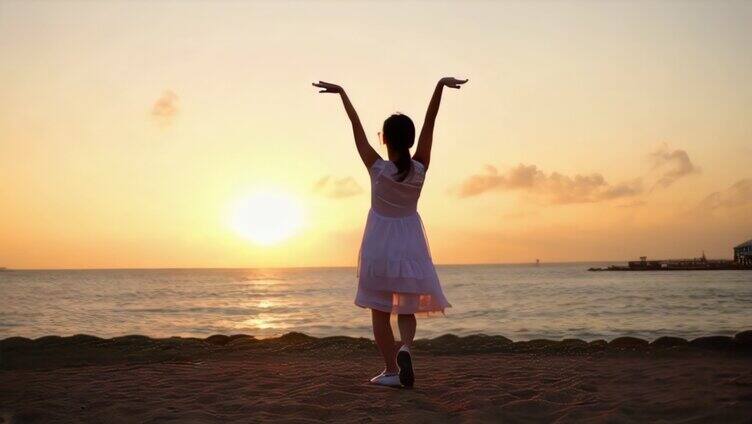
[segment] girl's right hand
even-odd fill
[[[319,83],[312,83],[313,86],[323,89],[318,92],[321,93],[334,93],[339,94],[344,92],[343,88],[337,84],[333,84],[322,81],[317,82]]]
[[[454,78],[455,77],[445,77],[440,80],[439,83],[440,84],[447,87],[452,88],[459,89],[461,85],[466,83],[470,80],[468,79],[462,80]]]

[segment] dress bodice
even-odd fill
[[[395,181],[394,176],[398,171],[394,162],[377,159],[369,170],[371,181],[371,209],[380,215],[388,217],[403,217],[417,213],[417,204],[425,178],[425,168],[421,163],[413,160],[411,169],[403,181]]]

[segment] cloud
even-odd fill
[[[670,150],[665,143],[663,146],[650,154],[653,164],[653,169],[659,171],[661,175],[654,187],[659,186],[663,188],[667,188],[677,180],[683,177],[698,173],[701,169],[692,163],[686,151],[680,149]]]
[[[156,101],[153,106],[151,112],[152,116],[164,122],[169,122],[178,112],[177,104],[178,98],[176,94],[170,90],[165,90],[162,94]]]
[[[647,202],[643,200],[635,200],[622,204],[616,205],[617,207],[622,208],[639,208],[644,206],[648,203]]]
[[[337,179],[327,175],[318,180],[314,185],[313,190],[314,192],[326,197],[338,199],[354,196],[360,194],[363,190],[352,177],[348,177]]]
[[[700,203],[698,207],[703,210],[710,211],[718,209],[733,209],[752,205],[752,178],[747,178],[736,182],[728,188],[722,191],[716,191],[705,197]]]
[[[555,172],[548,174],[539,169],[534,165],[520,164],[503,174],[499,173],[496,167],[487,164],[483,173],[470,176],[460,185],[457,195],[462,198],[474,196],[493,190],[504,191],[524,191],[544,198],[555,204],[565,204],[595,202],[630,197],[642,193],[642,183],[640,179],[613,185],[608,183],[601,174],[595,173],[588,175],[582,175],[578,174],[572,177]]]

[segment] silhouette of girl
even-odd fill
[[[443,293],[434,266],[420,216],[417,212],[417,204],[430,161],[434,126],[444,87],[459,89],[467,80],[446,77],[438,82],[432,96],[418,140],[418,145],[414,155],[410,156],[410,148],[414,145],[415,127],[410,118],[397,112],[383,122],[382,138],[387,147],[389,160],[383,160],[369,143],[355,109],[341,86],[321,81],[312,84],[322,89],[320,93],[339,93],[351,123],[357,150],[370,175],[371,183],[371,208],[368,215],[358,261],[358,286],[355,305],[371,309],[374,338],[386,365],[382,373],[370,380],[377,385],[413,387],[414,382],[411,349],[416,330],[415,313],[444,311],[450,305]],[[402,346],[397,350],[390,322],[390,314],[398,314],[398,324]]]

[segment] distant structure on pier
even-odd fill
[[[619,266],[613,265],[606,268],[590,268],[589,271],[667,271],[682,270],[686,271],[703,270],[752,270],[752,239],[739,245],[734,248],[734,260],[722,259],[708,259],[703,251],[702,256],[697,258],[685,259],[648,260],[646,256],[641,256],[639,261],[629,261],[627,266]]]
[[[735,247],[734,248],[734,262],[747,265],[752,265],[752,239],[751,239]]]

